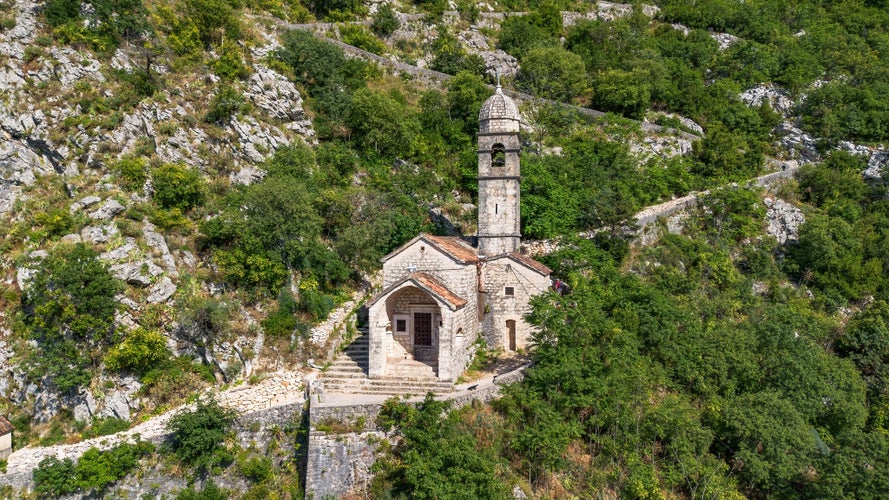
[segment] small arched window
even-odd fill
[[[505,147],[499,143],[492,146],[491,159],[491,163],[493,167],[505,167]]]

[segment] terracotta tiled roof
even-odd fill
[[[423,235],[423,238],[443,252],[464,263],[478,262],[479,258],[475,249],[471,246],[459,238],[455,237],[444,237],[428,235]]]
[[[410,277],[416,282],[426,288],[441,299],[451,305],[455,309],[461,308],[467,304],[467,301],[455,294],[442,283],[432,276],[426,273],[418,272],[411,273]]]
[[[543,275],[550,275],[552,272],[552,270],[543,264],[525,255],[518,253],[509,253],[509,257],[521,263],[535,271]]]
[[[418,287],[443,302],[451,309],[456,310],[465,306],[468,302],[448,289],[447,286],[434,277],[426,273],[420,272],[416,272],[408,275],[402,279],[388,287],[370,300],[366,305],[371,306],[381,300],[388,296],[406,282],[410,281]]]
[[[441,252],[453,259],[463,264],[479,262],[479,260],[476,250],[467,243],[456,237],[442,237],[429,235],[424,233],[417,236],[397,249],[382,258],[381,261],[385,262],[394,257],[406,249],[414,245],[421,240],[425,241]]]
[[[14,426],[4,417],[0,415],[0,435],[4,435],[9,433],[14,430]]]

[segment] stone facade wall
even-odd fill
[[[12,435],[13,434],[10,433],[0,436],[0,459],[6,459],[11,452],[12,446]]]
[[[387,438],[383,432],[369,432],[338,434],[329,434],[318,432],[311,432],[309,436],[308,457],[305,482],[306,486],[306,498],[338,498],[355,490],[366,490],[373,476],[370,470],[375,460],[376,448]]]
[[[485,269],[485,284],[488,312],[485,316],[484,327],[487,336],[486,340],[491,348],[509,349],[509,339],[506,320],[516,321],[516,349],[527,348],[532,330],[532,326],[525,321],[524,316],[532,311],[529,302],[531,298],[547,290],[551,284],[548,276],[543,276],[508,258],[504,257],[487,263]],[[512,287],[513,296],[506,295],[506,287]]]
[[[471,295],[476,291],[476,269],[474,265],[467,265],[459,263],[436,249],[421,238],[408,248],[403,249],[400,253],[387,260],[383,265],[383,285],[384,289],[401,280],[413,271],[427,273],[433,276],[447,286],[450,290],[471,303],[475,300]]]
[[[446,356],[440,356],[439,363],[439,379],[453,381],[463,373],[471,360],[474,348],[473,344],[478,337],[480,326],[478,319],[477,308],[467,306],[451,314],[450,321],[445,323],[448,334],[441,337],[444,341],[440,346],[441,352],[446,353]]]
[[[413,353],[411,330],[411,312],[419,307],[435,307],[433,326],[438,340],[438,377],[443,380],[453,380],[463,372],[471,356],[471,346],[477,337],[479,327],[477,319],[478,310],[473,301],[457,311],[452,311],[445,305],[437,303],[429,294],[409,284],[405,284],[404,288],[394,291],[391,296],[374,304],[369,310],[370,328],[370,353],[369,376],[374,377],[385,375],[387,358],[402,350],[408,353]],[[408,331],[406,335],[397,335],[394,323],[395,315],[403,315],[408,322]],[[468,297],[473,300],[478,295],[474,293]],[[476,266],[466,266],[474,270]]]

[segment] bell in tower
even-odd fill
[[[480,255],[491,256],[518,251],[520,242],[520,222],[519,203],[520,167],[519,163],[520,143],[520,116],[516,103],[503,93],[498,81],[495,94],[485,101],[480,110],[478,141],[478,245]]]

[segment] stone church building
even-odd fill
[[[370,378],[387,376],[393,364],[399,360],[412,359],[431,366],[440,381],[455,381],[470,362],[476,340],[481,336],[491,348],[514,352],[528,345],[531,328],[523,318],[530,311],[529,299],[550,287],[550,269],[519,252],[520,236],[520,117],[517,106],[498,86],[495,93],[482,106],[479,117],[478,150],[478,248],[459,238],[421,234],[383,258],[383,290],[368,303],[369,325],[369,357],[368,374]]]

